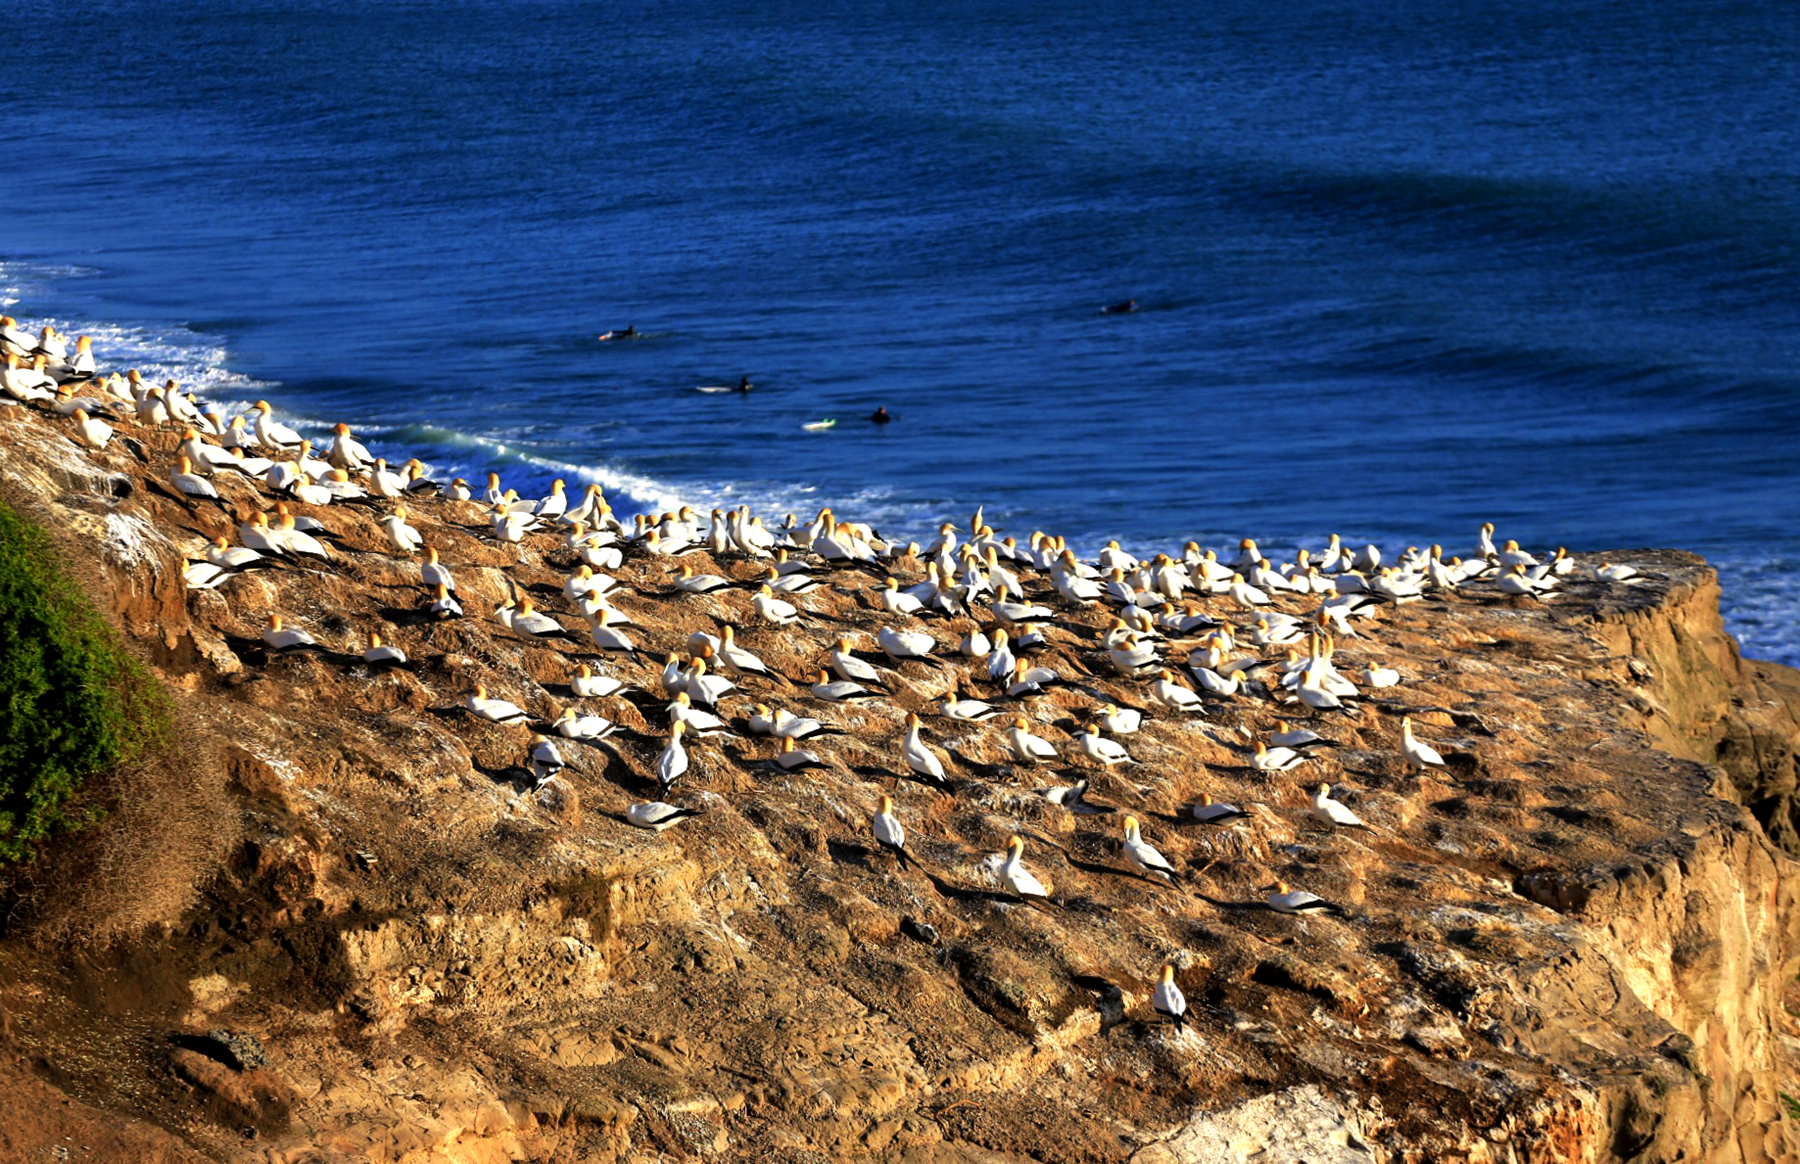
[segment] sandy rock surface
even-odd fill
[[[103,454],[77,449],[57,419],[0,409],[0,475],[99,572],[98,596],[202,725],[194,763],[228,778],[244,839],[166,936],[101,953],[0,948],[0,1029],[45,1142],[97,1117],[174,1159],[423,1161],[748,1159],[941,1161],[1492,1160],[1795,1161],[1776,1093],[1792,1087],[1790,989],[1796,967],[1793,770],[1800,676],[1740,658],[1718,624],[1716,578],[1698,557],[1664,550],[1609,553],[1644,574],[1629,588],[1571,578],[1549,602],[1505,597],[1488,584],[1383,610],[1337,644],[1337,667],[1394,666],[1402,684],[1366,694],[1360,715],[1307,718],[1262,687],[1191,717],[1156,710],[1143,679],[1113,672],[1100,643],[1109,611],[1060,606],[1036,661],[1068,682],[1011,703],[954,651],[969,619],[895,619],[874,601],[884,570],[820,568],[799,629],[757,620],[746,588],[697,597],[673,590],[671,563],[634,552],[616,573],[640,659],[601,657],[561,589],[573,560],[552,534],[495,544],[477,505],[417,498],[410,519],[456,573],[465,619],[431,621],[416,559],[395,556],[375,519],[392,506],[292,506],[331,529],[331,560],[243,573],[215,591],[184,591],[178,558],[272,503],[255,486],[223,482],[226,510],[178,498],[164,476],[178,434],[133,428]],[[688,741],[692,768],[665,798],[701,813],[660,834],[625,824],[629,804],[661,797],[653,775],[670,723],[659,681],[665,655],[726,626],[774,671],[717,708],[738,722],[759,702],[818,717],[840,732],[809,741],[824,767],[783,773],[765,736]],[[877,665],[879,627],[898,624],[933,636],[937,660],[886,670],[887,697],[854,706],[821,702],[806,690],[838,635]],[[961,724],[935,711],[950,676],[1057,746],[1058,763],[1025,768],[1006,754],[1002,721]],[[570,705],[621,726],[601,744],[559,741],[568,768],[541,788],[529,774],[529,738]],[[1076,756],[1072,733],[1108,701],[1151,713],[1122,743],[1134,761],[1104,769]],[[1334,741],[1291,774],[1256,771],[1249,750],[1281,717],[1303,719]],[[1136,874],[1121,856],[1119,820],[1129,812],[1178,872],[1172,885]],[[1054,900],[1031,906],[1001,887],[998,861],[1013,834]],[[947,764],[947,790],[912,777],[900,755],[907,712]],[[568,638],[524,639],[490,614],[517,593],[563,624]],[[1282,916],[1262,904],[1276,878],[1339,903],[1343,916]],[[870,836],[881,794],[892,795],[919,868],[904,868]],[[460,707],[475,684],[528,710],[538,728],[485,723]],[[1192,1007],[1182,1029],[1150,1010],[1149,990],[1167,960]],[[1321,781],[1372,827],[1328,832],[1306,809]],[[1444,769],[1410,772],[1398,745],[1402,715],[1445,755]],[[324,648],[278,656],[258,638],[271,611]],[[628,685],[609,699],[575,699],[569,677],[580,661]],[[238,1064],[203,1037],[217,1029],[253,1035],[268,1065]],[[1242,824],[1210,829],[1186,811],[1204,794],[1245,808]],[[1041,792],[1083,777],[1101,814],[1070,814]],[[373,670],[360,657],[372,630],[410,655],[408,669]],[[754,563],[700,552],[681,558],[698,572],[754,580]],[[1249,655],[1252,618],[1223,599],[1206,599]],[[1163,648],[1178,669],[1191,642]]]

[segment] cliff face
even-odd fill
[[[421,619],[417,564],[395,558],[366,508],[307,509],[339,536],[332,564],[244,573],[219,591],[186,593],[176,568],[181,549],[237,525],[216,509],[190,507],[158,483],[173,437],[134,430],[146,456],[77,451],[52,420],[0,411],[0,475],[104,575],[99,594],[183,698],[196,723],[195,777],[229,781],[243,839],[168,933],[101,952],[0,945],[0,1031],[17,1087],[0,1078],[0,1144],[24,1156],[69,1134],[122,1136],[143,1159],[434,1160],[718,1158],[1193,1162],[1238,1159],[1793,1162],[1778,1104],[1796,958],[1793,788],[1800,676],[1740,658],[1718,624],[1716,579],[1698,558],[1661,551],[1610,555],[1646,573],[1632,588],[1573,583],[1544,607],[1481,592],[1390,609],[1339,648],[1339,665],[1392,664],[1405,681],[1318,729],[1341,744],[1286,776],[1254,771],[1244,749],[1278,714],[1264,697],[1218,702],[1202,721],[1158,715],[1123,740],[1137,765],[1092,771],[1094,801],[1135,812],[1182,876],[1172,889],[1135,876],[1119,855],[1117,815],[1074,816],[1039,794],[1082,765],[1024,769],[1005,757],[998,729],[933,716],[948,675],[967,666],[900,665],[890,698],[855,707],[819,704],[804,688],[833,637],[848,633],[866,651],[891,617],[872,607],[868,573],[826,573],[803,633],[756,623],[744,593],[673,594],[667,565],[636,556],[616,572],[650,662],[598,661],[558,592],[570,563],[554,537],[509,547],[482,540],[473,507],[421,500],[412,520],[455,568],[467,620]],[[661,835],[630,828],[619,814],[647,796],[668,720],[656,684],[661,654],[726,624],[786,680],[744,681],[752,696],[843,728],[812,744],[826,768],[785,774],[764,738],[700,742],[673,798],[705,812]],[[1101,700],[1146,707],[1143,681],[1107,673],[1096,610],[1059,617],[1039,661],[1076,681],[1018,706],[1068,756],[1068,730]],[[623,727],[603,748],[567,742],[568,771],[535,793],[520,771],[530,730],[473,720],[457,706],[476,681],[545,720],[576,704]],[[900,778],[901,714],[919,710],[956,795]],[[485,615],[517,588],[573,628],[574,641],[520,639]],[[1058,904],[1033,909],[998,889],[996,855],[1015,832]],[[1261,888],[1279,876],[1344,904],[1348,917],[1285,917],[1261,908]],[[892,794],[924,870],[901,870],[868,836],[880,793]],[[1326,834],[1303,813],[1305,791],[1324,780],[1375,828]],[[1149,1011],[1149,982],[1167,958],[1194,1008],[1182,1030]],[[271,610],[318,636],[325,651],[272,657],[256,636]],[[1411,774],[1397,756],[1401,713],[1446,753],[1446,771]],[[630,683],[620,698],[577,701],[566,685],[577,658]],[[1204,792],[1249,810],[1242,826],[1209,831],[1182,811]],[[374,673],[359,660],[370,629],[405,647],[416,668]],[[917,622],[947,660],[967,623]],[[695,554],[695,569],[751,578],[749,564]],[[259,506],[248,486],[224,485],[239,517]]]
[[[1629,660],[1624,682],[1631,695],[1622,706],[1622,721],[1647,733],[1659,747],[1682,757],[1722,767],[1731,779],[1730,795],[1751,810],[1770,838],[1791,855],[1800,854],[1800,807],[1796,803],[1796,741],[1800,741],[1800,673],[1791,668],[1743,658],[1720,621],[1718,576],[1709,569],[1698,569],[1652,604],[1636,594],[1619,596],[1597,609],[1592,628],[1609,650]]]

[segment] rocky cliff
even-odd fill
[[[51,527],[190,714],[189,779],[229,790],[215,825],[229,855],[189,877],[196,894],[158,930],[109,945],[48,942],[27,909],[0,948],[0,1149],[13,1158],[428,1161],[721,1159],[951,1161],[1795,1161],[1778,1094],[1792,1077],[1788,991],[1796,970],[1794,761],[1800,682],[1793,670],[1741,660],[1718,622],[1716,576],[1690,554],[1618,552],[1643,578],[1619,587],[1573,577],[1545,603],[1480,588],[1385,609],[1338,645],[1338,666],[1392,665],[1403,681],[1316,725],[1336,742],[1288,774],[1256,770],[1247,750],[1284,713],[1265,691],[1210,702],[1204,718],[1157,712],[1123,742],[1134,763],[1104,768],[1071,759],[1070,734],[1102,702],[1147,708],[1145,682],[1107,669],[1102,607],[1060,610],[1037,661],[1071,681],[1014,704],[1065,758],[1041,769],[1012,762],[999,727],[936,716],[967,620],[905,620],[936,640],[939,662],[899,664],[888,697],[853,706],[818,702],[806,688],[837,635],[874,654],[879,572],[822,569],[798,630],[758,621],[742,588],[701,596],[674,590],[668,560],[635,553],[616,571],[642,660],[600,659],[561,593],[572,562],[557,536],[497,544],[470,503],[415,499],[412,521],[455,569],[466,619],[427,619],[417,561],[393,554],[370,506],[293,507],[333,530],[332,560],[239,574],[218,590],[187,591],[179,557],[270,503],[254,485],[223,482],[226,508],[188,502],[166,485],[176,434],[137,429],[99,454],[76,448],[61,419],[0,409],[0,475],[8,498]],[[669,797],[701,813],[660,834],[625,824],[626,806],[657,795],[653,769],[667,733],[662,656],[727,625],[779,674],[720,704],[728,719],[767,701],[843,729],[811,742],[824,767],[783,772],[767,738],[743,735],[692,742],[692,770]],[[603,744],[562,743],[568,768],[541,788],[525,769],[532,729],[472,718],[461,704],[476,682],[546,722],[575,705],[621,726]],[[909,777],[898,743],[910,711],[948,764],[947,791]],[[571,629],[568,639],[520,637],[489,616],[512,595],[527,595]],[[999,885],[998,856],[1015,833],[1054,902],[1028,906]],[[1124,810],[1179,870],[1173,886],[1134,873],[1118,846]],[[882,792],[894,797],[920,867],[904,868],[873,842],[868,823]],[[1328,780],[1371,828],[1328,832],[1305,812],[1307,792]],[[1285,916],[1262,904],[1277,877],[1334,900],[1343,916]],[[1150,1010],[1150,983],[1169,960],[1192,1009],[1180,1028]],[[1397,743],[1402,714],[1445,754],[1445,768],[1410,772]],[[318,638],[323,650],[275,654],[258,637],[271,611]],[[579,660],[628,683],[617,697],[578,700],[568,686]],[[1041,795],[1077,774],[1106,814],[1074,814]],[[1247,810],[1240,825],[1210,829],[1185,811],[1204,794]],[[409,668],[372,669],[360,657],[372,630],[409,652]],[[741,581],[760,575],[753,563],[696,552],[681,561]],[[1244,612],[1206,599],[1252,654]]]

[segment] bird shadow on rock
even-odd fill
[[[1009,774],[1011,765],[991,764],[976,760],[957,750],[946,748],[946,754],[973,776],[979,779],[992,781]]]
[[[408,608],[388,605],[378,606],[377,613],[381,619],[396,626],[411,627],[434,621],[430,615],[429,606]]]
[[[1168,884],[1159,880],[1128,870],[1113,866],[1085,860],[1070,855],[1066,858],[1072,867],[1093,875],[1100,875],[1147,883],[1162,889],[1171,888]]]
[[[970,886],[960,886],[950,883],[934,872],[922,869],[923,874],[940,896],[952,901],[1016,905],[1024,903],[1022,899],[1010,893]]]
[[[1204,893],[1196,892],[1195,896],[1221,910],[1239,912],[1277,912],[1265,902],[1260,901],[1252,902],[1240,902],[1214,898]]]
[[[493,783],[509,785],[517,791],[529,791],[536,783],[536,777],[530,770],[514,765],[497,768],[485,766],[478,762],[472,762],[472,766],[475,771],[489,778]]]
[[[871,867],[872,850],[860,843],[827,840],[827,851],[834,863],[855,865],[864,868]]]

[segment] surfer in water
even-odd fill
[[[613,330],[600,335],[596,338],[602,342],[620,339],[634,339],[639,337],[634,324],[622,330]]]
[[[740,381],[735,390],[740,393],[748,393],[755,385],[748,379],[747,375],[740,376]]]
[[[1125,314],[1137,312],[1138,308],[1134,298],[1101,308],[1101,314]]]
[[[893,419],[884,406],[880,406],[869,418],[872,423],[878,424],[888,424]]]

